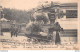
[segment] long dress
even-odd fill
[[[58,31],[56,31],[56,33],[55,44],[60,44],[61,42],[60,36]]]

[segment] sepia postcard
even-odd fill
[[[80,20],[79,9],[80,7],[79,8],[80,3],[79,5],[80,0],[0,0],[0,50],[79,50],[80,48]]]

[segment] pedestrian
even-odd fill
[[[14,34],[14,29],[12,25],[10,31],[11,29],[11,38]]]
[[[61,44],[61,41],[59,33],[61,29],[61,27],[59,23],[57,21],[55,24],[55,29],[56,33],[55,38],[55,44]]]
[[[17,27],[13,28],[15,29],[14,32],[14,36],[16,36],[17,38],[18,32],[18,28]]]
[[[61,39],[60,38],[59,31],[56,31],[55,42],[56,46],[57,44],[61,44]]]

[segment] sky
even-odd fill
[[[28,10],[34,8],[38,6],[42,3],[46,1],[50,1],[48,2],[52,1],[62,3],[63,3],[67,2],[65,3],[70,2],[77,2],[79,0],[0,0],[0,5],[4,8],[5,7],[6,8],[10,8],[22,10]]]

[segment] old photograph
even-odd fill
[[[69,0],[71,1],[67,0],[33,0],[35,1],[31,0],[0,0],[0,50],[49,50],[47,49],[52,50],[79,50],[78,46],[77,48],[78,40],[78,0]]]

